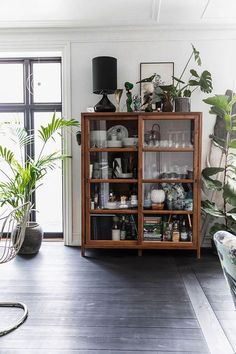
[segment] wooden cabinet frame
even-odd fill
[[[137,249],[140,256],[143,249],[183,249],[196,250],[198,259],[200,256],[200,214],[201,192],[200,178],[201,174],[201,142],[202,136],[201,129],[202,115],[200,112],[176,113],[160,113],[156,112],[148,113],[143,112],[121,113],[82,113],[81,121],[82,141],[82,189],[82,244],[81,251],[83,256],[87,248],[124,248]],[[193,211],[177,210],[143,210],[143,187],[144,183],[154,183],[163,182],[163,179],[143,179],[143,173],[142,169],[144,156],[144,153],[149,151],[172,152],[186,152],[188,151],[193,153],[193,179],[179,179],[174,181],[182,183],[192,183],[193,187]],[[193,237],[192,242],[156,242],[152,241],[148,242],[143,240],[143,216],[147,214],[152,215],[175,214],[187,214],[192,215],[193,221]],[[193,134],[193,147],[189,147],[169,148],[170,147],[147,148],[143,146],[144,126],[146,120],[190,120],[194,127]],[[90,152],[128,152],[137,153],[139,163],[138,164],[137,179],[89,179]],[[90,211],[90,185],[93,183],[136,183],[138,188],[138,208],[134,210],[109,210],[101,209]],[[90,122],[98,120],[103,120],[101,121],[112,120],[116,125],[116,121],[136,121],[138,132],[138,146],[127,148],[98,148],[90,147]],[[138,221],[138,235],[137,240],[114,241],[110,240],[90,240],[90,214],[132,214],[137,215]],[[173,183],[173,180],[164,180],[165,182]]]

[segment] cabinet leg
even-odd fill
[[[200,259],[200,255],[201,251],[200,246],[197,250],[197,258]]]
[[[85,257],[85,248],[83,247],[81,247],[81,256],[84,257]]]
[[[142,249],[139,249],[138,252],[138,256],[141,257],[142,255]]]

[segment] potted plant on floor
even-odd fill
[[[213,134],[210,137],[212,143],[218,150],[217,160],[218,162],[216,166],[208,166],[202,170],[202,175],[204,199],[202,202],[202,212],[213,217],[213,221],[212,226],[209,231],[211,235],[220,230],[226,230],[236,235],[236,151],[236,141],[235,137],[236,127],[236,114],[233,113],[234,104],[236,103],[236,94],[231,97],[227,95],[216,95],[203,100],[207,104],[211,105],[210,113],[216,115],[222,120],[221,133],[221,138]]]
[[[13,151],[5,146],[0,145],[0,159],[6,163],[0,165],[0,206],[6,205],[15,208],[24,203],[32,200],[32,196],[36,189],[41,186],[44,177],[48,171],[57,167],[56,161],[69,157],[58,151],[53,151],[50,153],[45,153],[48,142],[55,138],[56,133],[62,135],[62,130],[75,126],[79,127],[79,122],[73,119],[67,120],[63,118],[57,118],[55,112],[50,122],[45,126],[41,126],[37,132],[38,137],[42,142],[42,147],[38,155],[33,159],[27,155],[25,158],[25,147],[30,145],[34,138],[34,134],[28,134],[26,130],[17,124],[3,127],[8,131],[8,135],[14,144],[15,150]],[[42,230],[38,224],[30,222],[26,231],[24,242],[20,251],[23,254],[29,254],[37,253],[41,245],[42,239]]]
[[[192,45],[192,51],[179,77],[173,76],[174,84],[165,86],[160,86],[164,93],[164,95],[168,93],[170,97],[174,100],[175,104],[175,112],[186,112],[190,111],[190,98],[193,92],[199,89],[205,93],[211,93],[213,88],[212,85],[212,80],[211,73],[205,69],[202,73],[198,73],[195,69],[190,69],[186,78],[186,76],[189,66],[193,58],[197,66],[201,66],[201,60],[199,51]]]

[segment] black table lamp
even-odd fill
[[[117,88],[117,59],[113,57],[105,56],[99,56],[101,57],[96,57],[92,59],[93,84],[93,93],[98,94],[102,94],[103,96],[102,98],[94,107],[95,112],[115,112],[116,110],[115,106],[111,103],[107,96],[109,94],[113,94]]]

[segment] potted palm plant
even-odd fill
[[[201,60],[199,51],[191,43],[192,47],[192,51],[179,77],[173,76],[174,84],[165,86],[160,86],[164,93],[169,95],[175,102],[175,112],[183,112],[190,111],[190,98],[193,92],[199,89],[205,93],[211,93],[213,88],[212,85],[212,80],[211,73],[205,69],[202,73],[198,73],[195,69],[188,70],[189,66],[193,59],[197,65],[197,66],[201,66]],[[188,71],[188,76],[186,75]]]
[[[202,170],[202,175],[204,198],[202,202],[202,209],[203,213],[212,217],[212,225],[209,232],[212,237],[218,230],[226,230],[236,235],[236,149],[236,141],[235,137],[236,129],[236,115],[233,111],[236,100],[236,95],[229,96],[227,95],[216,95],[203,100],[207,104],[211,105],[210,113],[218,116],[216,117],[222,120],[220,137],[215,134],[210,136],[212,143],[218,152],[217,158],[218,164],[214,166],[210,165]]]
[[[43,178],[49,170],[57,167],[56,161],[69,157],[58,151],[54,151],[50,153],[45,153],[45,149],[49,141],[55,138],[56,133],[62,134],[62,130],[73,126],[78,127],[80,123],[73,119],[67,120],[63,118],[57,118],[55,112],[51,120],[46,126],[42,126],[38,129],[37,134],[42,143],[42,147],[38,155],[33,160],[30,156],[25,156],[25,147],[31,144],[34,138],[34,134],[30,134],[23,128],[17,125],[5,126],[4,128],[11,131],[9,135],[14,144],[15,150],[13,151],[5,146],[0,145],[0,159],[5,162],[0,164],[0,206],[6,205],[15,208],[22,204],[32,200],[32,196],[36,189],[42,185]],[[25,234],[25,239],[21,249],[20,253],[28,254],[37,253],[41,245],[42,239],[42,231],[38,223],[30,222]]]

